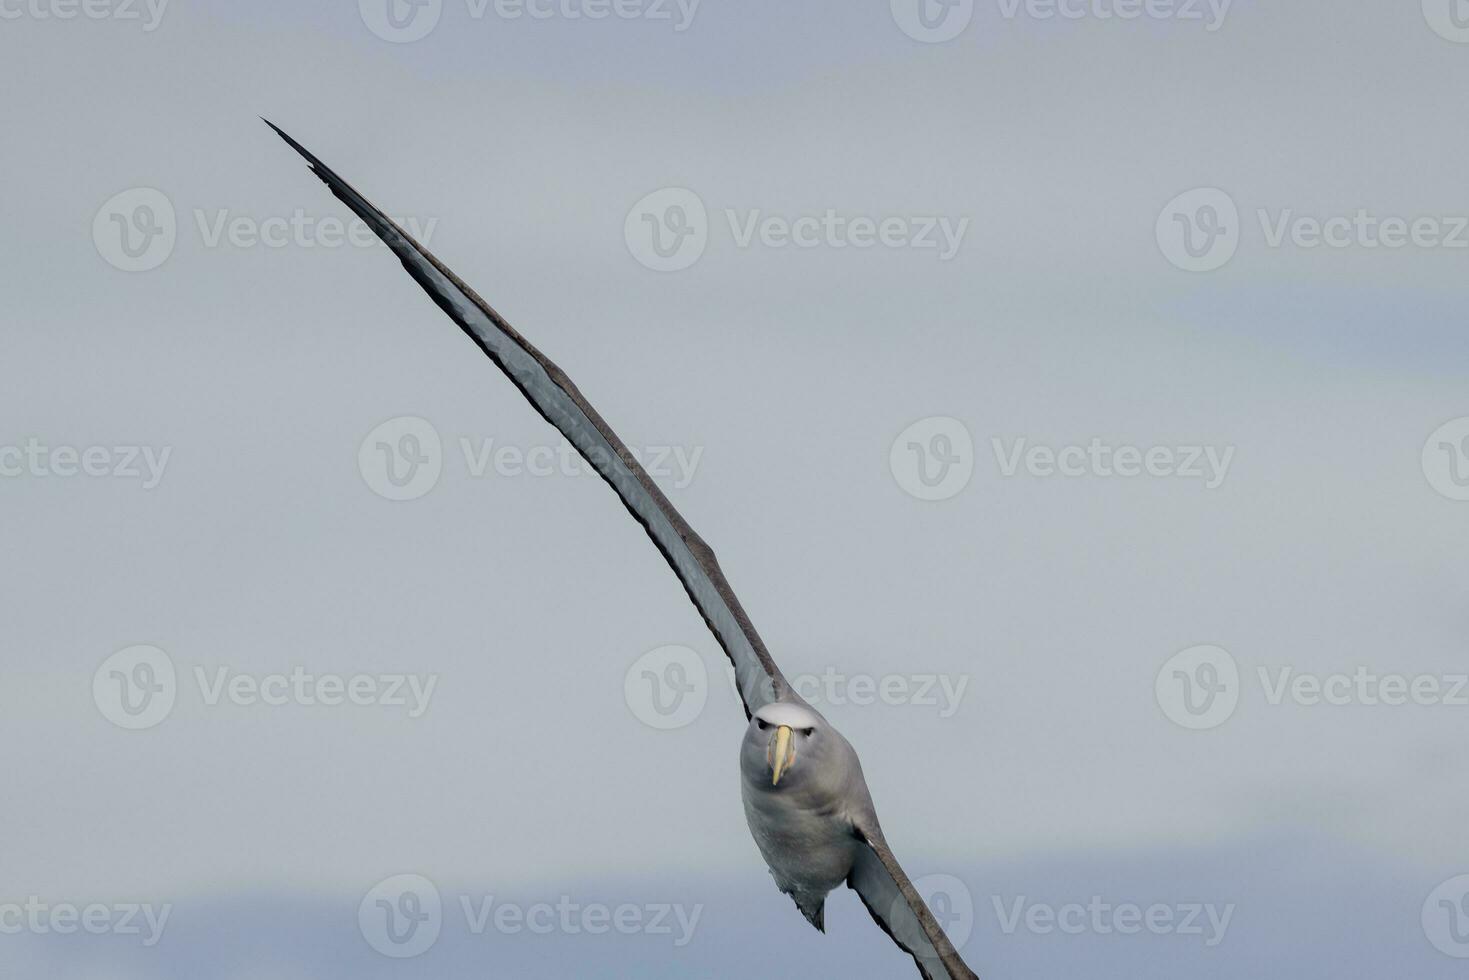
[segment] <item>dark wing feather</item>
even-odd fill
[[[290,136],[265,119],[269,126],[308,161],[314,173],[392,249],[410,275],[526,396],[536,410],[560,432],[614,490],[632,515],[640,522],[672,568],[733,665],[747,717],[763,705],[790,694],[789,687],[731,589],[708,545],[691,529],[623,443],[564,373],[525,339],[469,287],[395,223]]]
[[[874,818],[862,821],[855,831],[867,847],[860,849],[847,884],[857,892],[871,916],[899,947],[912,955],[924,980],[977,980],[977,975],[965,964],[890,850]]]

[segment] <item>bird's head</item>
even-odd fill
[[[788,784],[802,773],[819,767],[819,759],[825,755],[825,742],[831,737],[824,718],[806,705],[789,702],[773,702],[763,706],[753,713],[747,731],[743,750],[746,759],[758,763],[759,758],[764,757],[763,780],[771,787]]]

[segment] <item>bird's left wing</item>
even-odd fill
[[[977,976],[964,962],[888,846],[874,815],[870,812],[857,821],[854,829],[865,846],[860,848],[848,880],[877,924],[903,949],[912,955],[924,980],[977,980]]]
[[[521,391],[540,414],[556,428],[613,489],[665,557],[735,668],[736,679],[747,717],[764,704],[793,694],[731,589],[708,545],[690,528],[625,445],[564,373],[527,341],[469,287],[408,234],[294,139],[265,119],[269,126],[308,161],[314,173],[391,248],[406,270]]]

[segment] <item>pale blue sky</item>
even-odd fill
[[[886,3],[699,3],[691,22],[474,19],[454,0],[424,40],[392,45],[369,32],[355,4],[169,2],[155,31],[127,21],[0,20],[7,330],[0,331],[0,444],[170,448],[158,488],[122,478],[0,476],[1,592],[10,598],[0,656],[0,735],[8,745],[0,900],[173,902],[177,939],[143,955],[118,940],[0,935],[0,961],[24,975],[270,977],[533,975],[748,976],[782,948],[821,975],[903,975],[906,965],[845,892],[827,938],[814,934],[768,881],[740,811],[734,758],[744,719],[718,673],[720,652],[661,559],[606,488],[590,478],[471,476],[459,442],[554,446],[547,427],[380,249],[210,246],[211,221],[346,213],[256,115],[270,116],[392,214],[436,221],[430,246],[568,372],[629,444],[701,450],[694,479],[668,493],[714,549],[786,673],[963,678],[966,692],[950,716],[919,703],[826,706],[860,751],[890,839],[912,873],[959,876],[980,912],[966,955],[984,976],[1249,976],[1286,957],[1295,976],[1335,976],[1377,954],[1421,977],[1458,975],[1418,925],[1423,900],[1464,866],[1466,707],[1268,704],[1257,669],[1444,676],[1465,672],[1468,505],[1435,492],[1419,462],[1428,434],[1468,412],[1462,250],[1270,247],[1259,215],[1469,216],[1459,102],[1469,76],[1469,48],[1435,35],[1416,4],[1236,1],[1218,32],[1195,23],[1038,20],[981,0],[966,31],[942,45],[905,37]],[[358,901],[375,882],[403,871],[428,875],[443,891],[642,900],[669,891],[710,907],[681,967],[657,943],[560,936],[510,951],[453,937],[413,961],[376,957],[353,926]],[[1005,936],[991,904],[1025,894],[1062,905],[1100,892],[1113,901],[1239,903],[1228,939],[1204,951],[1180,937]],[[193,670],[267,673],[437,674],[427,712],[205,703]],[[1004,477],[991,441],[1235,448],[1222,487],[1181,479]],[[727,219],[826,212],[969,221],[953,260],[919,249],[739,247]],[[1245,681],[1238,712],[1213,731],[1184,731],[1158,705],[1153,681],[1173,653],[1207,642],[1230,650]],[[421,499],[393,503],[373,493],[357,466],[364,436],[397,415],[427,418],[446,445],[443,478]],[[693,648],[715,677],[702,714],[674,732],[646,727],[624,701],[624,675],[644,652],[671,643]],[[93,672],[134,643],[166,650],[183,681],[174,712],[154,729],[123,732],[92,701]],[[1189,274],[1170,265],[1154,235],[1160,208],[1194,187],[1221,187],[1239,207],[1239,252],[1218,271]],[[892,441],[918,418],[959,418],[974,440],[972,481],[948,501],[914,500],[888,468]],[[690,188],[709,209],[708,251],[679,273],[644,269],[623,238],[629,208],[664,187]],[[177,213],[177,246],[160,268],[128,274],[107,263],[91,233],[104,201],[137,186],[161,190]]]

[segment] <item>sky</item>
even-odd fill
[[[1469,952],[1469,764],[1462,749],[1469,712],[1469,430],[1462,278],[1469,228],[1457,95],[1469,80],[1469,5],[1178,0],[993,0],[771,3],[722,0],[341,0],[308,6],[271,0],[0,0],[5,330],[0,330],[1,733],[7,752],[0,826],[0,971],[19,978],[588,976],[910,976],[913,967],[842,889],[820,936],[773,887],[742,818],[736,756],[745,721],[716,644],[665,563],[618,501],[257,117],[270,117],[403,223],[571,376],[709,544],[779,665],[858,750],[889,841],[983,977],[1461,975]]]

